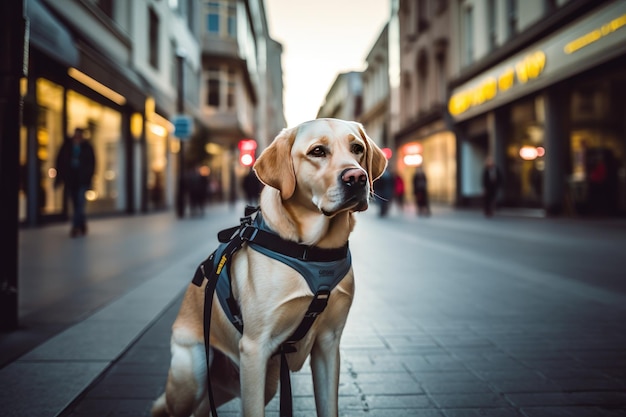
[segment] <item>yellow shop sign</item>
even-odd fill
[[[448,104],[448,108],[451,115],[459,115],[473,107],[480,105],[495,98],[499,93],[507,91],[517,84],[524,84],[533,79],[537,78],[543,72],[546,62],[546,56],[543,51],[538,50],[523,57],[511,66],[505,68],[500,72],[494,76],[490,76],[485,78],[473,86],[458,92],[451,97]]]

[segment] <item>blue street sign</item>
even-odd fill
[[[193,127],[193,120],[191,116],[185,115],[175,115],[172,120],[172,122],[174,125],[174,136],[181,140],[185,140],[189,139],[192,133]]]

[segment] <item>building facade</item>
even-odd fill
[[[406,195],[409,202],[413,198],[412,179],[418,168],[422,168],[428,180],[428,193],[431,201],[449,204],[454,203],[456,196],[456,139],[446,122],[447,83],[451,73],[453,64],[450,37],[451,18],[449,2],[444,0],[420,0],[416,1],[400,0],[396,2],[397,12],[397,33],[395,37],[398,43],[399,74],[398,87],[394,90],[399,104],[397,108],[397,120],[391,132],[395,140],[397,156],[393,163],[395,169],[403,179],[406,185]]]
[[[174,58],[179,50],[187,51],[184,66],[186,84],[184,111],[198,116],[198,91],[200,71],[199,50],[194,20],[200,7],[197,1],[178,2],[146,1],[131,2],[115,1],[62,0],[58,1],[26,0],[26,9],[30,30],[28,76],[22,84],[25,107],[21,141],[20,163],[22,167],[20,195],[20,221],[33,225],[67,218],[68,212],[63,187],[55,187],[55,159],[63,140],[77,127],[84,128],[96,154],[96,170],[92,189],[88,195],[88,212],[92,214],[145,212],[172,204],[175,167],[176,138],[172,137],[170,120],[177,110],[177,69]]]
[[[389,62],[388,57],[388,27],[386,24],[366,58],[366,68],[362,74],[363,104],[363,110],[358,120],[363,124],[369,136],[382,148],[394,148],[393,144],[389,136],[389,124],[388,120],[389,112],[389,87],[388,76],[389,70],[388,66]]]
[[[504,185],[498,198],[502,206],[540,208],[550,215],[610,215],[626,213],[626,137],[625,110],[626,72],[626,3],[622,1],[597,1],[577,0],[543,1],[465,0],[454,3],[452,27],[457,30],[454,36],[458,43],[459,69],[451,81],[448,108],[452,127],[458,137],[458,199],[460,204],[469,204],[481,194],[480,174],[485,157],[492,156],[504,174]]]
[[[241,194],[241,180],[251,168],[238,163],[238,144],[243,139],[251,139],[256,142],[258,151],[263,149],[286,124],[282,104],[283,92],[281,62],[282,46],[269,36],[263,0],[227,0],[209,1],[203,0],[203,24],[201,31],[201,52],[203,67],[201,94],[201,110],[209,125],[207,149],[212,159],[212,170],[218,183],[222,184],[225,196],[232,200]]]
[[[31,225],[66,219],[69,211],[61,187],[55,187],[55,157],[65,137],[77,127],[84,127],[96,153],[96,172],[86,211],[92,214],[139,213],[173,207],[183,166],[201,164],[205,175],[216,174],[217,189],[223,190],[235,184],[233,173],[239,168],[235,152],[237,140],[257,137],[261,125],[265,131],[283,124],[281,48],[268,36],[262,0],[237,1],[173,0],[24,0],[30,29],[28,73],[22,84],[24,107],[20,144],[21,165],[19,215],[21,223]],[[179,112],[192,117],[193,133],[190,138],[177,138],[171,121]],[[267,103],[261,111],[258,103]]]
[[[363,110],[363,88],[362,73],[357,71],[349,71],[351,72],[340,73],[331,86],[325,98],[325,100],[318,111],[317,118],[333,118],[349,120],[359,120]]]

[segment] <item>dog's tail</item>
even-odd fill
[[[152,406],[151,413],[153,417],[169,417],[169,412],[168,414],[166,402],[165,393],[163,393],[160,397],[156,399]]]

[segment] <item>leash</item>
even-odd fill
[[[207,387],[212,417],[218,417],[213,396],[210,373],[210,327],[213,299],[219,279],[223,272],[228,271],[233,255],[247,242],[258,245],[266,249],[288,257],[307,261],[326,262],[339,260],[349,257],[349,250],[347,245],[337,249],[326,249],[308,246],[285,240],[275,234],[267,232],[253,225],[252,215],[259,211],[259,207],[246,206],[244,218],[240,218],[240,225],[218,232],[218,240],[223,244],[200,264],[193,277],[192,283],[200,287],[206,279],[204,311],[204,325],[205,351],[207,367]],[[326,308],[332,288],[327,285],[320,285],[316,290],[301,322],[291,336],[283,343],[275,354],[280,354],[280,417],[293,417],[293,405],[290,372],[286,355],[297,351],[295,344],[307,334],[316,319]],[[232,294],[232,285],[230,285],[230,295],[227,299],[227,306],[230,311],[231,321],[240,333],[243,333],[243,323],[238,305]]]

